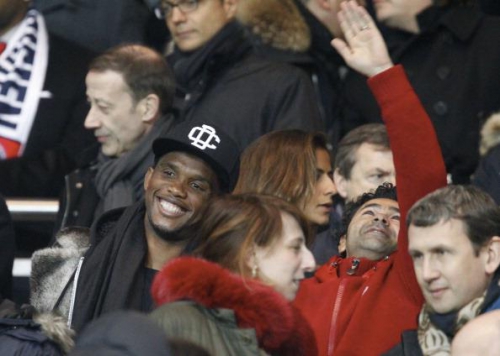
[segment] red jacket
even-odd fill
[[[353,258],[333,257],[315,273],[314,277],[303,282],[295,302],[314,329],[320,355],[379,355],[399,343],[401,331],[408,329],[415,329],[417,325],[417,316],[424,301],[414,274],[412,261],[407,251],[408,247],[407,229],[404,222],[409,209],[417,200],[433,190],[446,185],[446,172],[439,145],[432,125],[418,98],[409,83],[402,67],[397,66],[372,78],[368,82],[380,106],[389,136],[395,164],[398,198],[401,215],[401,226],[398,238],[398,250],[382,260],[376,261],[362,259],[355,275],[346,275]]]

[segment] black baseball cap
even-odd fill
[[[212,124],[196,122],[197,123],[181,122],[173,128],[165,135],[156,139],[153,143],[153,150],[155,157],[155,164],[166,154],[170,152],[179,151],[188,153],[198,157],[208,164],[214,171],[218,177],[221,187],[224,192],[232,192],[238,178],[240,160],[240,149],[234,140],[226,133],[223,130]]]

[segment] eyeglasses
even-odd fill
[[[175,4],[164,0],[162,0],[159,5],[159,6],[155,8],[155,14],[158,19],[164,19],[169,16],[170,16],[174,8],[178,7],[181,12],[186,13],[191,12],[197,9],[199,4],[200,0],[181,0]]]

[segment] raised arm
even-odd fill
[[[413,295],[421,295],[413,273],[413,265],[407,250],[408,246],[407,231],[405,222],[407,211],[419,199],[428,193],[446,184],[446,171],[439,144],[432,124],[419,99],[416,95],[401,66],[394,66],[390,58],[384,41],[374,22],[363,7],[351,1],[342,3],[339,18],[346,40],[334,39],[331,43],[339,52],[350,67],[369,77],[368,83],[381,109],[383,119],[386,125],[394,160],[398,198],[401,214],[401,227],[398,238],[398,251],[396,265],[404,282]]]

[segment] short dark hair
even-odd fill
[[[427,195],[414,204],[407,216],[406,222],[408,226],[413,225],[419,227],[427,227],[432,226],[440,222],[444,222],[454,219],[458,220],[462,222],[467,236],[471,242],[476,253],[494,236],[500,236],[500,208],[488,194],[476,187],[468,185],[451,185],[446,187],[439,189]]]
[[[334,161],[334,166],[338,171],[339,174],[346,179],[349,179],[351,174],[352,169],[355,163],[356,153],[357,149],[364,143],[370,144],[381,147],[384,150],[390,150],[389,139],[385,125],[381,124],[364,124],[352,130],[341,139],[338,145]]]
[[[137,103],[151,93],[156,94],[160,100],[160,112],[164,114],[172,107],[175,91],[175,86],[174,75],[164,57],[159,53],[153,49],[146,46],[135,44],[125,44],[111,48],[94,59],[89,66],[89,71],[98,72],[113,71],[122,74],[125,82],[130,89],[130,93],[135,103]]]
[[[346,235],[349,226],[354,216],[359,209],[367,202],[374,199],[389,199],[397,201],[397,193],[396,188],[393,184],[389,183],[384,183],[378,187],[374,192],[370,192],[364,193],[355,200],[346,204],[344,214],[342,220],[342,227],[339,232],[340,232],[340,236]]]

